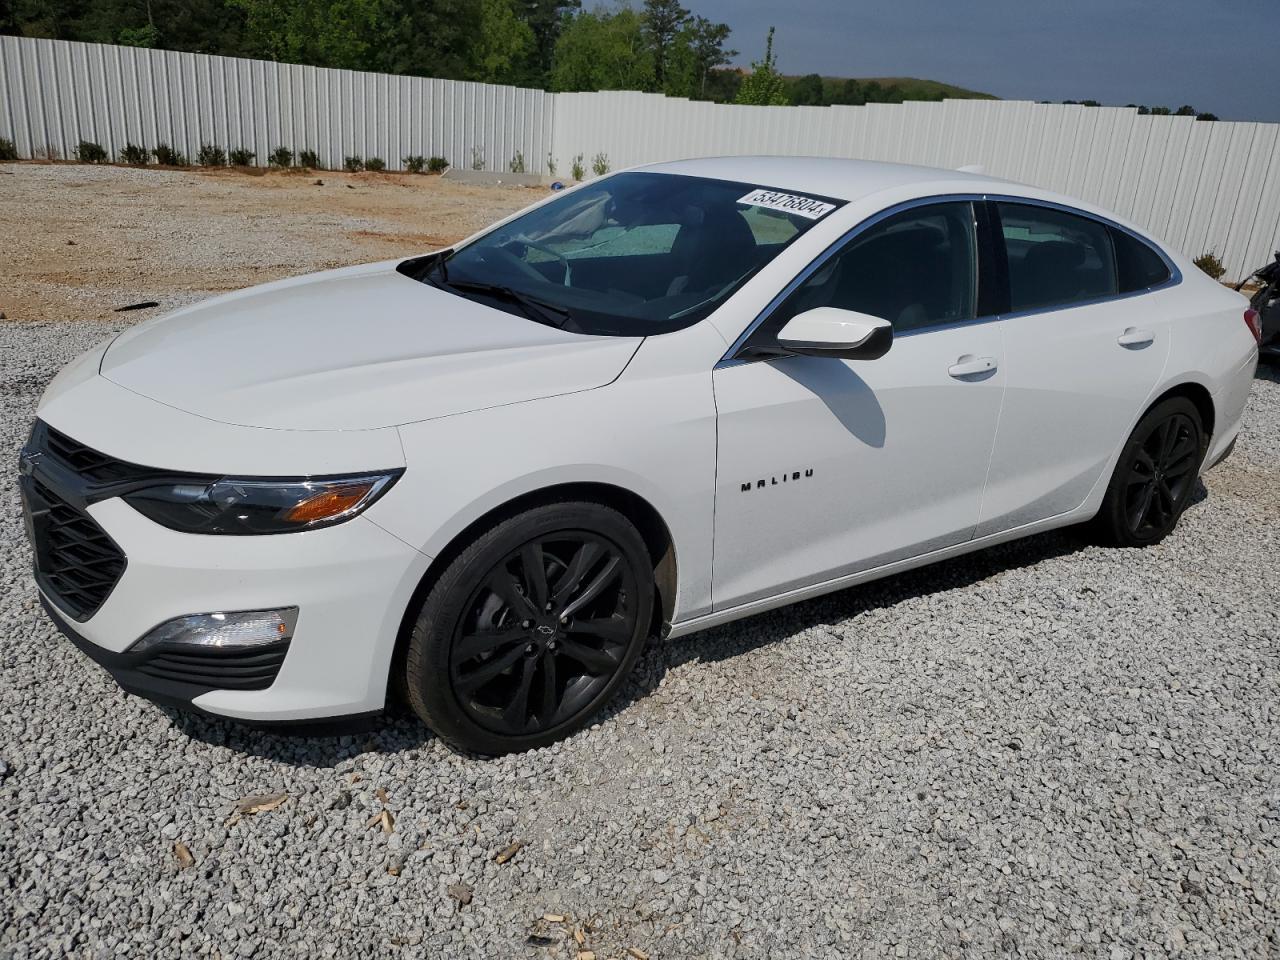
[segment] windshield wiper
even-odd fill
[[[422,274],[422,279],[434,286],[443,288],[448,282],[448,270],[446,262],[452,251],[444,251],[431,260]]]
[[[573,318],[570,311],[557,305],[539,299],[505,285],[469,280],[448,281],[446,269],[441,261],[440,266],[444,274],[444,281],[450,289],[478,293],[493,296],[515,304],[532,320],[561,329]]]

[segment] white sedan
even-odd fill
[[[1258,323],[1244,300],[1114,215],[1045,191],[977,175],[909,166],[836,160],[744,157],[667,163],[619,173],[555,195],[443,253],[289,279],[210,300],[133,328],[74,361],[47,388],[20,467],[38,588],[55,623],[127,690],[164,703],[249,722],[296,722],[377,713],[398,689],[435,733],[460,748],[494,754],[548,744],[587,724],[626,678],[649,635],[679,635],[1017,537],[1088,521],[1097,537],[1125,547],[1154,544],[1172,531],[1204,471],[1231,451],[1257,360]]]

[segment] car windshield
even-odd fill
[[[720,303],[801,234],[842,204],[838,200],[770,189],[760,185],[678,175],[636,172],[618,174],[576,189],[501,226],[462,248],[404,262],[400,272],[462,296],[569,331],[598,335],[645,336],[688,327],[709,315]]]

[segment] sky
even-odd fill
[[[783,73],[865,77],[910,76],[938,80],[1012,99],[1039,100],[1094,99],[1106,104],[1191,105],[1225,119],[1280,121],[1280,0],[886,0],[683,0],[693,12],[733,27],[730,46],[742,52],[737,61],[745,66],[762,56],[768,26],[776,25],[775,50]]]

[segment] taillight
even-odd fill
[[[1244,321],[1257,342],[1260,346],[1262,339],[1262,334],[1261,317],[1257,310],[1251,308],[1244,311]]]

